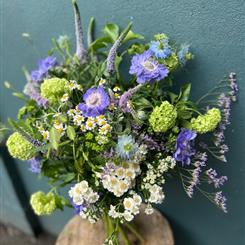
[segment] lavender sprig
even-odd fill
[[[107,59],[107,71],[109,75],[112,75],[115,71],[115,61],[117,53],[118,48],[119,48],[123,41],[126,36],[130,30],[132,26],[132,25],[131,21],[129,24],[123,31],[113,45],[110,50]]]
[[[224,176],[218,177],[217,171],[211,168],[206,171],[206,175],[208,176],[208,183],[213,183],[215,188],[219,188],[228,180],[227,176]]]

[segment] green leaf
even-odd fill
[[[83,163],[82,159],[80,159],[74,162],[74,166],[79,173],[82,174],[84,173],[83,164]]]
[[[170,98],[171,104],[173,104],[175,102],[178,97],[179,96],[171,92],[168,92],[168,94]]]
[[[186,85],[182,86],[179,96],[178,101],[188,101],[191,89],[191,83],[187,83],[189,84],[184,84]]]
[[[110,37],[106,36],[105,37],[101,37],[92,42],[89,47],[89,51],[95,51],[99,49],[107,47],[108,43],[112,43],[113,42]]]
[[[94,17],[91,17],[89,23],[87,35],[87,43],[89,47],[93,41],[93,37],[94,29],[95,20]]]
[[[63,180],[64,183],[63,184],[65,185],[71,182],[75,179],[76,176],[75,173],[70,173],[66,174],[62,177],[64,177]]]
[[[76,136],[75,129],[71,126],[69,125],[67,128],[67,135],[69,138],[69,140],[70,138],[73,142]]]
[[[104,27],[103,32],[104,34],[109,36],[113,42],[115,42],[119,36],[119,28],[116,24],[110,23],[109,23]]]
[[[125,43],[129,41],[129,40],[138,39],[144,39],[144,36],[143,36],[139,34],[134,33],[132,30],[130,30],[124,39],[123,43]]]
[[[120,77],[120,72],[119,68],[122,61],[123,60],[122,57],[117,55],[115,61],[115,68],[118,80]]]
[[[28,100],[24,94],[19,92],[13,92],[12,95],[22,100],[27,101]]]
[[[61,136],[59,132],[53,127],[50,131],[50,139],[51,147],[56,150],[58,150],[60,140]]]

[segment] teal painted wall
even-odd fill
[[[173,1],[159,0],[152,1],[132,0],[78,0],[85,29],[90,16],[96,16],[97,33],[106,22],[116,22],[121,26],[125,26],[132,18],[134,22],[134,30],[145,35],[148,41],[154,33],[164,32],[179,42],[186,42],[192,44],[192,49],[196,57],[194,61],[188,66],[186,71],[178,75],[178,84],[188,81],[193,82],[193,98],[195,99],[209,89],[229,71],[235,71],[239,80],[240,90],[239,102],[235,105],[232,115],[233,123],[227,131],[227,142],[230,146],[227,164],[219,164],[210,157],[210,163],[219,168],[220,172],[229,176],[229,181],[225,188],[225,192],[229,199],[228,204],[229,212],[226,216],[200,195],[196,194],[193,200],[189,200],[183,192],[179,182],[172,180],[166,186],[166,202],[159,208],[165,213],[173,227],[177,245],[212,245],[216,244],[231,245],[240,245],[245,244],[245,166],[244,150],[245,146],[245,105],[244,101],[245,91],[244,83],[245,79],[244,67],[245,63],[245,4],[243,0],[177,0]],[[62,34],[66,34],[74,38],[73,31],[73,15],[70,0],[44,0],[40,1],[28,0],[23,1],[17,0],[0,0],[0,24],[1,36],[0,65],[1,69],[0,76],[0,81],[7,80],[12,81],[18,89],[22,89],[25,82],[21,70],[23,63],[31,69],[35,67],[36,60],[40,57],[45,56],[47,51],[50,47],[50,38]],[[0,117],[5,118],[15,115],[17,110],[21,104],[17,99],[10,97],[10,93],[0,88]],[[42,223],[46,229],[53,233],[57,233],[73,213],[67,210],[63,213],[57,211],[56,216],[41,218]],[[32,193],[40,188],[47,188],[44,180],[36,181],[36,177],[28,173],[25,162],[18,162],[18,168],[22,175],[28,192]],[[21,37],[22,32],[31,33],[39,52],[38,56]]]

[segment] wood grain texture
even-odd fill
[[[129,238],[132,244],[137,245],[174,245],[174,240],[172,231],[170,226],[168,222],[164,216],[162,216],[160,212],[156,210],[152,215],[145,215],[142,209],[140,214],[135,217],[134,223],[137,227],[139,232],[144,238],[144,243],[140,243],[137,239],[133,234],[128,233]],[[82,219],[78,216],[75,216],[67,223],[63,230],[60,234],[56,242],[56,245],[102,245],[106,238],[106,234],[103,222],[99,220],[96,224],[91,224],[87,221]],[[125,244],[121,242],[121,245]]]

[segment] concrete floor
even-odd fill
[[[0,245],[54,245],[55,243],[55,237],[51,236],[47,234],[42,234],[37,238],[32,237],[22,233],[22,232],[12,227],[7,227],[0,224]]]

